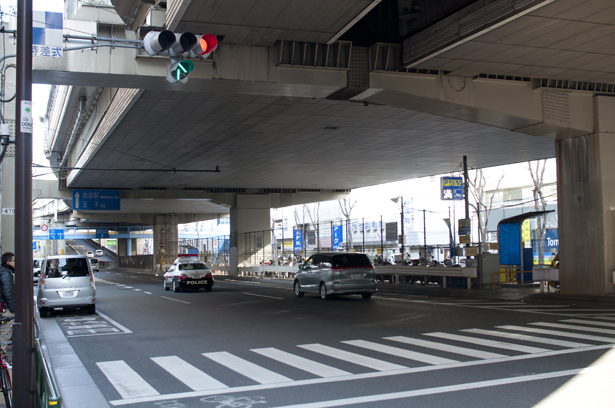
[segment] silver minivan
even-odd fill
[[[53,308],[87,308],[88,313],[92,314],[96,313],[96,291],[94,278],[88,257],[81,255],[72,256],[68,255],[48,256],[42,261],[40,278],[37,295],[37,307],[41,317],[46,317]]]
[[[328,299],[331,295],[354,294],[361,294],[364,299],[369,299],[377,290],[377,283],[374,269],[367,255],[362,253],[331,252],[314,254],[309,259],[299,266],[299,270],[296,274],[293,287],[295,295],[299,297],[303,296],[305,292],[318,293],[322,299]]]

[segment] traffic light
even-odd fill
[[[205,34],[198,36],[190,32],[178,33],[174,33],[168,30],[162,31],[151,31],[146,34],[143,40],[143,47],[148,54],[170,56],[168,64],[167,80],[172,83],[182,82],[186,83],[188,79],[188,73],[194,69],[194,63],[187,58],[196,58],[203,59],[208,57],[218,46],[218,41],[215,35],[211,34]]]
[[[182,83],[186,83],[188,80],[188,75],[194,68],[193,62],[187,59],[177,58],[172,57],[168,62],[168,66],[167,81],[173,83],[181,82]]]

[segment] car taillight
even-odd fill
[[[183,274],[182,274],[178,276],[178,279],[181,280],[189,279],[189,277],[187,275]]]
[[[207,273],[205,277],[206,278],[212,278],[212,274],[211,273]]]

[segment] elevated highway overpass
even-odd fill
[[[562,293],[605,296],[614,292],[615,244],[614,140],[615,50],[609,46],[615,38],[615,5],[607,0],[450,0],[435,6],[429,1],[350,0],[345,2],[211,1],[166,1],[164,27],[174,31],[213,32],[221,41],[211,60],[197,61],[187,84],[166,83],[166,59],[125,48],[67,51],[63,60],[35,58],[34,81],[55,85],[48,109],[49,135],[47,153],[60,176],[60,190],[78,188],[120,188],[128,209],[120,214],[83,215],[103,220],[151,218],[159,229],[184,217],[196,220],[231,215],[231,269],[242,261],[243,249],[236,237],[243,232],[269,228],[269,208],[343,197],[353,188],[454,171],[464,154],[473,168],[555,157],[558,162],[558,183]],[[144,28],[125,16],[142,16],[155,11],[137,1],[113,1],[127,27],[98,22],[96,35],[139,39]],[[90,25],[67,21],[67,27],[82,30]],[[133,199],[135,211],[128,210]]]

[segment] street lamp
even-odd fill
[[[400,200],[401,207],[401,211],[400,215],[401,219],[401,236],[400,240],[401,246],[400,251],[402,255],[402,263],[403,261],[403,255],[405,251],[404,242],[404,217],[403,202],[403,198],[404,197],[400,196],[395,198],[391,198],[391,199],[394,203],[398,203]]]

